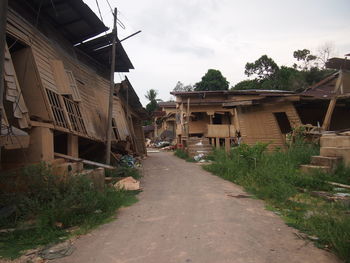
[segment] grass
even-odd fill
[[[174,155],[178,157],[187,161],[188,162],[195,162],[195,160],[188,155],[188,153],[181,149],[176,149],[174,153]]]
[[[130,205],[137,201],[136,194],[138,192],[118,190],[107,186],[103,191],[99,191],[94,188],[92,181],[80,175],[63,178],[52,174],[51,169],[43,164],[39,165],[29,166],[22,171],[21,177],[25,182],[21,187],[25,186],[25,191],[17,192],[16,193],[0,192],[0,202],[3,207],[14,207],[14,213],[0,218],[0,228],[5,229],[14,228],[14,231],[0,233],[0,258],[14,259],[22,255],[24,251],[30,249],[64,240],[76,234],[82,234],[98,226],[111,220],[118,208]],[[72,232],[70,228],[78,226],[77,230]]]
[[[120,166],[115,170],[106,170],[105,173],[106,177],[128,177],[130,176],[137,180],[141,179],[141,175],[138,169],[129,167]]]
[[[228,155],[222,150],[215,150],[211,157],[213,163],[203,168],[225,179],[241,185],[249,192],[266,201],[268,207],[283,217],[287,224],[301,230],[307,234],[319,237],[315,245],[331,250],[347,262],[350,262],[350,219],[349,214],[350,208],[349,204],[329,203],[320,198],[311,196],[310,192],[316,190],[333,191],[333,187],[326,183],[326,181],[335,181],[345,183],[349,183],[349,168],[339,167],[333,175],[320,173],[309,175],[304,174],[299,171],[299,165],[309,163],[312,155],[318,155],[318,146],[299,142],[285,151],[266,152],[267,144],[259,143],[253,146],[242,145],[233,149]]]

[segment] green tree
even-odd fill
[[[154,112],[157,109],[158,105],[157,103],[158,99],[156,99],[158,92],[156,91],[156,90],[152,89],[148,90],[145,96],[145,98],[150,101],[146,106],[146,110],[150,113]]]
[[[297,50],[293,52],[293,57],[297,59],[297,61],[301,62],[303,64],[299,65],[295,64],[293,66],[294,68],[298,68],[305,71],[311,68],[312,67],[316,67],[312,65],[312,62],[316,62],[317,58],[317,56],[311,54],[310,50],[306,49],[302,49],[304,50]]]
[[[231,90],[244,90],[259,89],[262,87],[257,79],[248,80],[250,79],[248,79],[246,80],[241,81],[231,88]]]
[[[195,84],[195,91],[201,91],[220,90],[228,90],[229,86],[229,83],[219,70],[211,69],[209,69],[206,74],[202,77],[201,81]]]
[[[260,79],[266,79],[271,77],[276,74],[276,73],[279,69],[278,65],[274,62],[274,60],[270,58],[266,55],[262,55],[259,59],[252,63],[248,62],[245,66],[245,74],[249,77],[253,75],[255,75]]]

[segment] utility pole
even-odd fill
[[[110,88],[109,101],[108,114],[107,133],[106,154],[106,164],[110,165],[111,145],[112,126],[113,104],[114,82],[115,61],[116,59],[116,52],[117,30],[117,8],[115,8],[114,11],[114,21],[112,33],[112,58],[111,62],[110,83]]]
[[[0,131],[0,137],[2,134],[2,129],[3,109],[4,87],[4,64],[5,54],[6,32],[7,13],[8,5],[8,0],[1,0],[0,3],[0,79]],[[0,168],[1,166],[1,154],[2,148],[0,145]]]

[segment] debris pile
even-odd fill
[[[139,181],[134,179],[134,178],[130,176],[121,180],[114,184],[114,187],[118,189],[128,190],[129,191],[140,190],[140,183]]]

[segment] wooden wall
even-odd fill
[[[290,102],[284,102],[282,103],[270,104],[266,104],[247,107],[242,107],[238,108],[238,120],[241,134],[243,142],[251,145],[257,142],[262,142],[271,143],[270,148],[279,147],[284,147],[285,141],[279,127],[273,112],[285,112],[287,116],[292,127],[295,127],[301,124],[299,117],[292,103]]]
[[[80,62],[73,56],[74,52],[73,47],[68,43],[56,43],[51,39],[49,39],[40,32],[33,26],[20,17],[10,9],[8,16],[7,32],[21,41],[30,46],[39,78],[39,86],[40,92],[46,101],[46,112],[50,112],[45,92],[45,88],[60,94],[60,90],[56,82],[52,66],[52,60],[58,60],[63,61],[64,69],[72,71],[76,81],[81,98],[80,109],[82,113],[87,130],[87,134],[89,138],[104,141],[106,133],[106,122],[108,99],[109,81],[103,78],[99,75],[92,68],[85,65]],[[29,99],[26,103],[29,109],[34,107],[30,105],[38,102]],[[53,122],[52,113],[49,118],[42,120]],[[63,129],[59,127],[54,127],[57,129]]]

